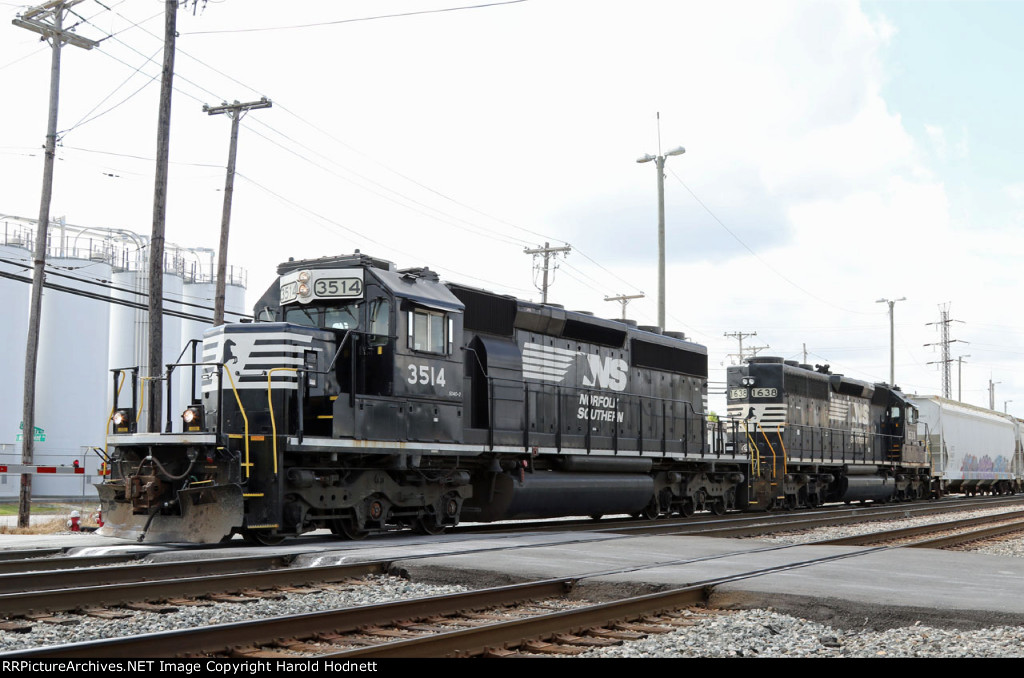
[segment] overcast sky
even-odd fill
[[[992,379],[997,409],[1024,416],[1024,353],[1019,309],[1024,203],[1020,26],[1024,26],[1023,2],[681,1],[528,0],[475,6],[439,0],[324,1],[202,0],[179,11],[167,239],[184,247],[217,247],[230,121],[203,113],[203,104],[270,98],[274,105],[242,118],[229,250],[231,263],[248,269],[250,304],[271,284],[278,261],[362,251],[407,266],[427,265],[451,280],[539,300],[528,247],[571,245],[555,274],[548,298],[568,307],[617,318],[621,306],[605,296],[647,294],[626,309],[641,324],[657,324],[657,189],[655,163],[636,164],[636,157],[685,146],[666,166],[668,326],[709,347],[712,382],[719,382],[739,344],[725,333],[757,333],[745,346],[770,346],[759,353],[821,363],[855,378],[881,382],[889,376],[889,306],[875,300],[906,298],[895,305],[896,382],[909,392],[941,392],[937,321],[948,304],[953,358],[963,354],[963,400],[987,407]],[[51,215],[75,224],[150,233],[164,3],[160,0],[86,0],[74,8],[78,34],[102,41],[96,50],[63,49],[59,151]],[[38,216],[51,54],[39,36],[9,22],[29,6],[0,0],[0,215]]]

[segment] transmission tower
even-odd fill
[[[940,306],[940,321],[936,323],[927,323],[927,325],[937,325],[940,332],[940,341],[936,344],[925,344],[925,346],[941,346],[942,356],[941,360],[929,362],[928,364],[940,364],[942,371],[942,396],[947,399],[951,397],[951,364],[954,360],[950,355],[950,344],[962,341],[949,338],[949,325],[953,322],[964,322],[949,318],[949,303]]]

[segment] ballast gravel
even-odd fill
[[[199,606],[181,606],[174,612],[162,613],[132,610],[128,618],[108,620],[81,614],[58,613],[55,618],[66,623],[35,621],[30,632],[23,633],[0,630],[0,652],[151,633],[282,616],[297,615],[341,608],[364,606],[382,603],[466,591],[462,586],[432,586],[416,584],[400,577],[370,576],[356,583],[305,593],[287,593],[280,599],[260,598],[244,603],[215,603]]]
[[[821,624],[765,610],[750,610],[740,612],[720,613],[704,618],[697,614],[696,624],[678,629],[671,633],[652,635],[622,645],[588,652],[578,656],[586,658],[605,658],[676,657],[680,658],[765,657],[840,657],[860,658],[881,657],[893,658],[924,657],[938,658],[969,657],[1024,657],[1024,627],[997,627],[968,631],[938,629],[917,625],[878,632],[854,630],[840,631]]]

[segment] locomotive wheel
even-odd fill
[[[274,546],[279,544],[284,541],[285,537],[278,535],[272,535],[268,533],[251,530],[247,530],[243,531],[243,539],[249,544],[267,546]]]
[[[331,531],[334,535],[351,540],[362,540],[368,536],[368,531],[359,529],[355,526],[355,522],[353,518],[339,518],[331,522]]]
[[[445,532],[446,526],[442,525],[438,525],[431,515],[417,518],[412,527],[413,531],[419,534],[428,535],[437,535]]]
[[[656,499],[652,499],[651,501],[643,511],[641,517],[647,520],[655,520],[659,518],[660,514],[658,503]]]

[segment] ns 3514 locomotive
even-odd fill
[[[206,331],[198,359],[169,369],[164,380],[195,378],[195,401],[161,433],[134,431],[138,398],[133,387],[129,406],[116,402],[107,444],[109,473],[99,488],[105,524],[100,533],[141,541],[216,542],[235,534],[264,545],[320,528],[348,538],[400,527],[433,534],[460,523],[580,515],[629,514],[653,517],[818,504],[827,500],[922,496],[929,472],[900,417],[910,417],[912,408],[894,389],[858,390],[847,381],[756,363],[729,371],[731,419],[708,421],[703,406],[708,374],[706,349],[678,335],[444,282],[427,268],[403,269],[357,252],[353,255],[287,262],[255,309],[255,322],[223,325]],[[848,398],[846,439],[814,431],[836,423],[829,402],[834,396]],[[784,427],[770,418],[780,405],[789,408]],[[815,418],[796,421],[793,413],[814,406]]]
[[[397,269],[392,263],[359,254],[281,264],[278,280],[256,305],[256,322],[223,325],[206,331],[198,360],[170,369],[165,379],[186,379],[195,370],[202,395],[162,432],[134,432],[136,395],[118,404],[107,442],[110,473],[99,488],[105,524],[100,533],[146,541],[214,542],[235,533],[265,544],[323,527],[350,538],[401,526],[432,534],[459,523],[574,515],[687,513],[706,508],[745,509],[749,461],[708,430],[702,405],[707,375],[706,348],[671,335],[442,281],[427,268]]]

